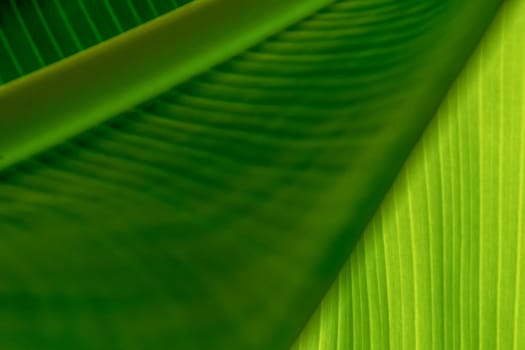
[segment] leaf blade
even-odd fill
[[[372,348],[389,348],[460,349],[483,348],[505,349],[520,348],[524,342],[523,329],[522,270],[523,175],[525,163],[523,152],[523,102],[524,53],[520,38],[524,26],[523,3],[506,3],[498,18],[442,105],[434,121],[411,156],[396,183],[336,282],[293,349],[343,349],[362,348],[356,344],[377,341]],[[371,310],[362,312],[347,305],[362,294],[366,296],[361,302]],[[330,332],[334,329],[340,330],[329,339],[319,340],[319,333]],[[370,323],[351,323],[361,317],[370,319]],[[333,324],[331,330],[322,324]],[[341,293],[341,285],[347,286]]]

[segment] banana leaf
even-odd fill
[[[138,26],[152,19],[177,8],[188,1],[164,0],[125,0],[97,1],[75,0],[71,1],[57,0],[5,0],[0,3],[0,60],[2,64],[0,70],[0,83],[7,82],[68,57]]]
[[[290,346],[343,264],[445,94],[497,10],[500,1],[330,0],[276,1],[207,0],[192,2],[176,10],[178,2],[118,1],[11,1],[0,4],[0,75],[6,83],[0,89],[0,241],[1,281],[0,346],[7,349],[207,349],[283,349]],[[164,16],[138,25],[164,12]]]
[[[525,47],[522,42],[525,29],[525,1],[507,3],[475,54],[442,104],[436,117],[411,155],[390,192],[363,235],[362,239],[314,316],[294,346],[295,350],[335,349],[525,349],[524,252],[525,182]]]

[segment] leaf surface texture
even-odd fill
[[[525,347],[524,252],[525,150],[525,52],[522,35],[525,29],[525,2],[508,3],[440,108],[438,114],[407,163],[384,203],[372,221],[342,272],[293,349],[302,350],[325,349],[521,349]]]
[[[162,0],[103,0],[99,1],[79,0],[8,0],[0,2],[0,83],[5,83],[93,46],[179,7],[190,1]]]

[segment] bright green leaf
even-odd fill
[[[516,350],[525,348],[525,263],[523,256],[525,249],[525,206],[525,46],[522,41],[525,30],[525,1],[507,4],[507,6],[441,108],[435,120],[418,146],[333,287],[295,346],[295,350],[400,349],[487,349]]]

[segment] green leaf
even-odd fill
[[[347,257],[411,149],[496,10],[499,0],[469,1],[327,0],[276,1],[206,0],[193,3],[70,58],[0,87],[0,228],[3,311],[0,315],[0,347],[10,349],[28,348],[147,349],[283,349],[290,345]],[[12,53],[10,57],[26,57],[25,53]],[[27,72],[38,67],[28,63]]]
[[[170,11],[189,1],[163,0],[103,0],[97,1],[75,0],[3,0],[0,5],[0,83],[4,83],[70,56],[94,45],[100,43]]]
[[[525,27],[525,1],[508,3],[477,52],[442,105],[437,116],[409,160],[380,210],[374,218],[347,264],[293,349],[302,350],[327,349],[525,349],[525,282],[523,253],[525,249],[524,228],[525,204],[525,47],[522,40]]]

